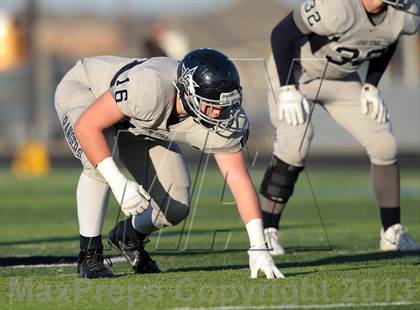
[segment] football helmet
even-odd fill
[[[177,79],[175,84],[183,107],[186,113],[194,119],[198,123],[216,131],[228,129],[237,118],[240,111],[242,100],[242,91],[239,74],[235,65],[227,56],[216,50],[208,48],[200,48],[190,52],[179,62],[177,70]],[[213,113],[215,109],[218,113]]]

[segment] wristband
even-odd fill
[[[252,249],[252,247],[260,245],[265,244],[265,241],[263,229],[263,222],[261,218],[256,218],[251,220],[245,225],[247,230],[250,242],[250,246]]]
[[[116,164],[112,158],[113,157],[108,157],[98,163],[97,168],[97,169],[101,174],[110,186],[112,188],[121,184],[125,184],[126,178],[121,172]]]

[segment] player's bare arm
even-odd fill
[[[278,270],[270,255],[265,241],[263,229],[262,216],[260,207],[258,197],[244,161],[243,153],[240,151],[235,153],[227,153],[215,154],[214,156],[219,168],[227,183],[232,193],[242,220],[246,225],[247,230],[250,242],[249,261],[251,272],[251,278],[256,278],[259,270],[263,271],[267,278],[284,278],[283,274]]]
[[[242,151],[234,153],[214,154],[214,156],[219,168],[231,191],[235,200],[242,220],[245,224],[253,219],[261,218],[261,213],[258,198],[253,184],[246,167]]]
[[[92,165],[97,166],[97,164],[106,158],[111,156],[111,152],[106,142],[103,130],[113,125],[122,119],[124,116],[118,107],[110,92],[107,91],[103,94],[92,104],[87,108],[77,121],[75,125],[75,129],[76,135],[87,158],[88,158]]]

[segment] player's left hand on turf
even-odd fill
[[[361,105],[362,113],[366,115],[368,114],[371,108],[371,117],[379,123],[383,123],[387,122],[388,118],[388,112],[386,107],[381,97],[379,90],[375,86],[368,84],[364,84],[361,93]]]
[[[258,272],[260,269],[264,273],[266,277],[270,279],[275,278],[284,278],[284,276],[279,270],[270,254],[266,244],[264,244],[251,247],[248,251],[249,257],[249,262],[251,273],[251,278],[257,278]]]

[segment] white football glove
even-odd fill
[[[278,98],[278,102],[279,106],[278,113],[279,119],[281,120],[285,119],[288,125],[295,126],[299,125],[304,123],[307,115],[310,111],[309,103],[304,95],[299,91],[301,90],[296,89],[295,85],[281,86]]]
[[[361,99],[361,109],[363,114],[367,115],[369,111],[369,105],[372,105],[372,109],[371,118],[375,120],[379,123],[383,123],[387,122],[389,116],[385,105],[381,97],[379,90],[375,86],[371,85],[365,84],[362,88],[360,99]]]
[[[270,254],[266,244],[264,244],[251,247],[248,251],[249,257],[249,262],[251,273],[251,278],[257,278],[258,270],[262,270],[266,277],[270,279],[275,278],[284,278],[284,275],[280,272],[272,258]]]
[[[118,203],[120,204],[122,212],[127,216],[142,214],[149,206],[151,197],[143,187],[135,182],[128,180],[120,171],[111,157],[109,157],[98,163],[97,169],[105,179],[109,185]]]

